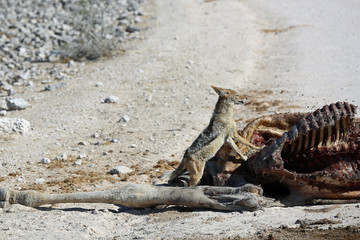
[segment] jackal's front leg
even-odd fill
[[[243,155],[243,154],[234,141],[231,137],[228,137],[226,140],[229,145],[230,145],[232,149],[234,149],[236,153],[240,156],[242,160],[246,161],[247,160],[247,156]]]
[[[263,147],[258,147],[252,144],[247,140],[239,135],[236,131],[236,129],[233,133],[233,139],[244,145],[249,147],[255,150],[261,150],[262,148]]]

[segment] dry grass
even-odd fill
[[[78,0],[78,6],[72,13],[72,27],[80,33],[77,38],[70,42],[66,42],[63,46],[64,50],[62,53],[62,57],[66,62],[70,59],[80,60],[85,59],[90,60],[94,60],[110,54],[116,47],[117,42],[115,40],[107,38],[108,33],[116,32],[112,26],[106,26],[104,22],[104,18],[103,14],[107,5],[104,3],[104,9],[97,7],[89,0]]]
[[[107,172],[86,171],[82,170],[72,171],[66,167],[73,163],[73,159],[61,160],[53,161],[45,167],[52,170],[61,169],[66,170],[62,176],[68,176],[65,178],[50,180],[40,184],[33,184],[20,186],[22,190],[33,190],[43,192],[50,191],[58,193],[66,193],[81,190],[83,191],[86,186],[93,186],[97,184],[107,183],[114,184],[121,182],[132,182],[137,176],[144,175],[148,176],[148,183],[150,183],[152,179],[160,177],[165,171],[173,170],[179,163],[178,161],[172,161],[160,160],[151,168],[145,168],[138,164],[131,166],[132,172],[124,174],[111,175]],[[15,173],[11,173],[11,176],[18,176],[21,174],[17,172]],[[48,178],[56,178],[53,176],[48,176]]]

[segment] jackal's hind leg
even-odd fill
[[[186,167],[186,168],[189,173],[190,177],[189,186],[196,186],[200,181],[203,175],[203,174],[205,167],[205,161],[191,157],[190,156],[187,162]]]

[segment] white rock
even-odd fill
[[[132,172],[133,170],[125,166],[118,166],[114,167],[114,168],[110,170],[110,174],[124,174]]]
[[[67,159],[67,155],[65,154],[61,154],[63,155],[57,156],[56,155],[55,160],[66,160]]]
[[[87,155],[85,153],[81,153],[78,157],[79,159],[83,159],[86,158]]]
[[[43,178],[38,178],[40,179],[35,179],[35,184],[41,184],[45,182],[45,179]]]
[[[0,118],[0,135],[4,133],[5,134],[14,133],[18,133],[22,134],[27,133],[29,132],[31,128],[31,123],[24,119],[12,118]]]
[[[128,115],[124,115],[118,122],[129,122],[130,121],[130,117]]]
[[[49,158],[42,158],[41,161],[42,164],[49,164],[51,162]]]
[[[27,56],[27,52],[26,48],[21,47],[20,49],[19,47],[19,54],[17,54],[21,57],[26,57]]]
[[[104,103],[115,103],[119,102],[119,98],[115,96],[111,95],[111,96],[106,97],[104,101]]]
[[[27,108],[28,106],[29,108],[29,103],[23,99],[19,98],[17,99],[7,99],[7,104],[8,110],[22,110]]]
[[[76,65],[75,61],[71,60],[69,61],[67,66],[71,68],[72,67],[76,66]]]
[[[7,112],[6,110],[0,110],[0,116],[5,116]]]
[[[78,159],[80,160],[76,160],[73,164],[74,165],[81,165],[82,164],[82,160]]]
[[[131,143],[130,148],[137,148],[137,145],[136,144],[132,144]]]
[[[25,72],[20,75],[20,77],[24,80],[28,80],[30,76],[30,72],[28,71]]]

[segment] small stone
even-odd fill
[[[9,111],[16,110],[21,110],[25,109],[29,107],[29,103],[25,101],[26,100],[20,98],[16,99],[11,99],[7,98],[7,106]]]
[[[49,62],[53,62],[52,63],[60,61],[61,55],[59,52],[51,52],[49,56],[48,57]]]
[[[24,80],[28,80],[30,77],[30,72],[28,71],[25,72],[20,75],[20,78]]]
[[[95,133],[91,136],[94,138],[99,138],[100,134],[99,133]]]
[[[125,31],[129,33],[133,33],[141,30],[140,29],[140,28],[136,26],[130,25],[128,25],[125,30]]]
[[[55,160],[67,160],[67,155],[65,154],[61,154],[63,155],[57,156],[56,155]]]
[[[78,157],[79,159],[83,159],[86,158],[86,154],[85,153],[81,153]]]
[[[100,141],[95,143],[93,144],[97,146],[103,145],[107,142],[103,141]]]
[[[95,85],[95,87],[102,87],[103,85],[103,83],[101,82],[97,82]]]
[[[121,141],[118,139],[112,139],[111,142],[115,143],[119,143]]]
[[[8,96],[12,96],[16,94],[16,91],[12,88],[7,90],[7,94]]]
[[[54,84],[45,86],[44,90],[42,91],[54,91],[54,90],[66,87],[68,85],[65,83],[57,83],[59,84]]]
[[[69,61],[67,66],[70,68],[75,67],[73,66],[77,66],[76,65],[75,61],[71,60]]]
[[[26,57],[27,56],[27,52],[26,48],[21,47],[20,46],[18,55],[21,57]]]
[[[90,144],[84,141],[82,141],[77,144],[79,145],[81,145],[86,146]]]
[[[49,164],[51,162],[49,158],[42,158],[41,161],[42,164]]]
[[[339,212],[336,216],[335,214],[335,218],[341,218],[342,216],[341,212],[340,214]]]
[[[7,105],[6,101],[0,100],[0,110],[7,110]]]
[[[0,112],[0,116],[5,116],[7,112],[6,110],[1,110]]]
[[[130,117],[128,115],[124,115],[118,122],[129,122],[130,121]]]
[[[130,148],[137,148],[137,145],[136,144],[132,144],[131,143]]]
[[[113,169],[111,169],[109,173],[112,175],[117,174],[124,174],[132,172],[133,170],[125,166],[118,166],[114,167]]]
[[[111,96],[106,97],[104,101],[104,103],[115,103],[119,102],[119,98],[115,96],[111,95]]]
[[[57,73],[55,76],[55,80],[59,80],[57,81],[64,80],[66,76],[66,75],[62,73]]]
[[[76,160],[73,164],[74,165],[81,165],[82,164],[82,160],[78,159],[80,160]]]
[[[45,182],[45,179],[43,178],[38,178],[40,179],[35,179],[35,184],[41,184]]]

